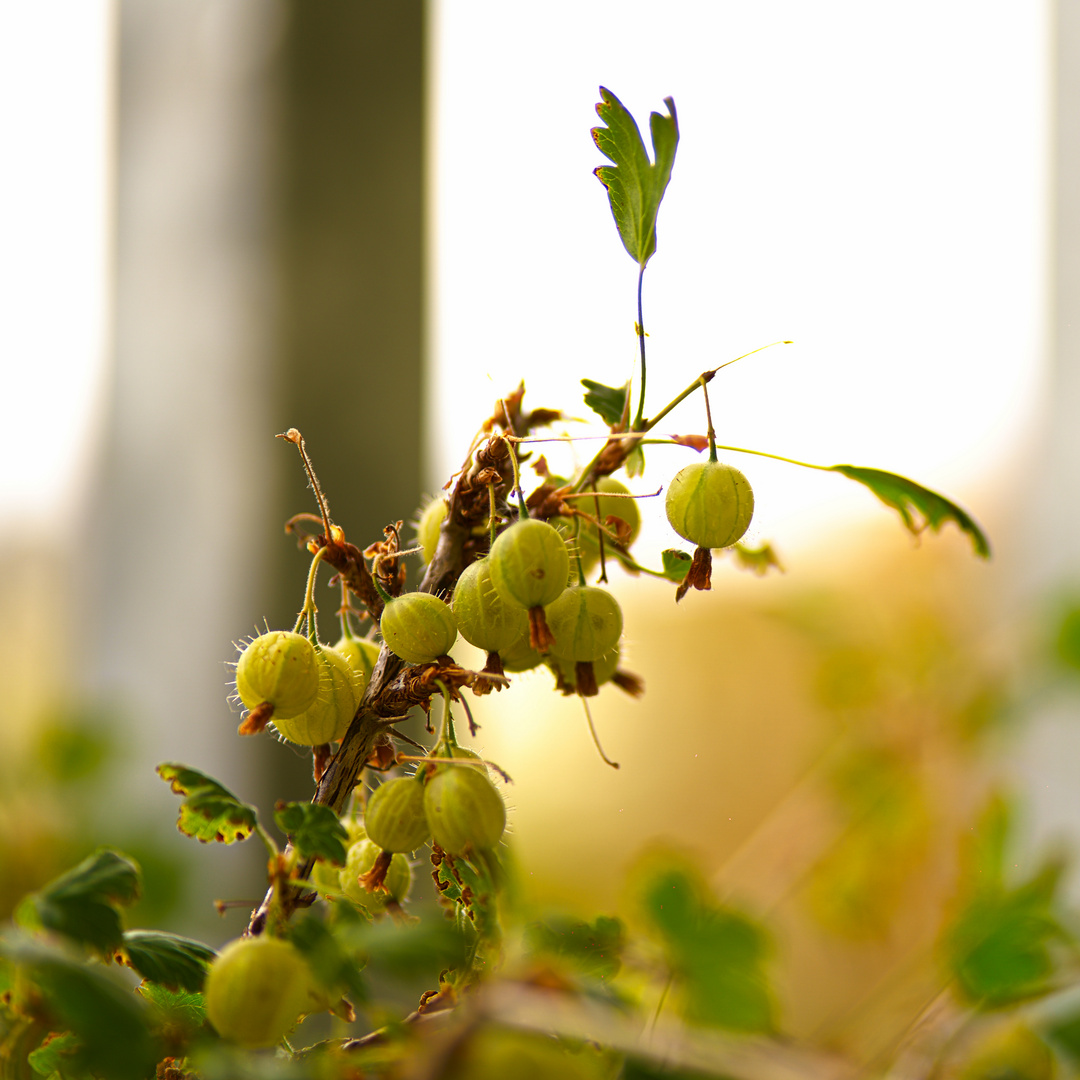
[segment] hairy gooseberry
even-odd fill
[[[303,746],[319,746],[342,738],[350,725],[362,690],[360,679],[345,657],[332,648],[320,647],[317,651],[319,667],[319,690],[315,700],[307,709],[295,716],[281,716],[275,713],[274,726],[285,739]]]
[[[430,563],[434,557],[437,547],[442,523],[446,518],[448,507],[446,500],[440,496],[433,499],[425,505],[421,511],[415,527],[418,542],[422,551],[422,556],[425,563]]]
[[[669,523],[680,536],[700,547],[710,549],[727,547],[735,543],[744,535],[751,521],[754,508],[753,492],[745,476],[737,468],[715,461],[694,462],[678,472],[667,488],[665,507]]]
[[[268,632],[257,637],[245,647],[237,663],[236,674],[237,693],[247,709],[262,713],[262,727],[273,716],[292,716],[301,713],[315,701],[320,688],[320,667],[314,646],[308,639],[297,633],[279,630]]]
[[[491,654],[497,654],[523,637],[528,632],[528,617],[523,607],[505,601],[492,584],[490,560],[482,559],[469,565],[458,579],[452,601],[452,608],[461,635],[471,644]]]
[[[414,777],[400,777],[383,783],[372,795],[366,807],[364,820],[368,838],[382,850],[394,853],[411,852],[426,842],[431,834],[425,811],[423,782]]]
[[[402,853],[394,853],[383,883],[385,890],[370,891],[360,884],[359,878],[371,871],[380,852],[379,846],[370,840],[360,840],[349,847],[346,867],[339,874],[341,892],[351,901],[369,910],[381,910],[389,898],[399,903],[407,897],[413,880],[412,868],[406,855]]]
[[[557,640],[552,650],[562,658],[576,662],[598,660],[617,645],[622,632],[623,620],[619,605],[610,592],[594,586],[573,586],[565,590],[545,611],[548,624]]]
[[[348,661],[350,665],[363,679],[362,691],[373,670],[380,651],[379,645],[375,642],[367,639],[348,636],[343,636],[333,646],[334,650],[342,654]]]
[[[506,811],[501,795],[483,772],[471,766],[442,766],[428,782],[424,790],[424,806],[433,839],[443,850],[452,855],[463,855],[471,849],[483,850],[496,846],[505,829]]]
[[[449,651],[457,638],[457,626],[452,610],[444,601],[430,593],[411,592],[392,599],[386,603],[380,621],[380,631],[386,644],[394,654],[411,664],[431,663]]]
[[[596,481],[597,498],[575,499],[575,506],[587,513],[597,517],[600,523],[620,535],[620,547],[629,548],[636,538],[640,530],[641,520],[640,512],[635,500],[631,498],[610,497],[614,495],[630,495],[629,489],[619,481],[608,475]],[[577,537],[583,556],[599,557],[599,541],[597,527],[583,521]],[[626,524],[609,526],[606,520],[610,517],[619,519]],[[605,545],[611,544],[613,540],[610,533],[605,532]]]
[[[318,1010],[324,1001],[306,961],[293,945],[281,939],[261,936],[240,938],[227,944],[209,967],[204,990],[207,1017],[221,1036],[246,1048],[274,1047],[294,1026],[301,1014]]]
[[[519,673],[534,669],[543,662],[544,657],[530,645],[530,633],[525,633],[513,644],[499,653],[504,672]]]

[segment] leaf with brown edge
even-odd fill
[[[195,769],[179,763],[161,763],[156,770],[176,794],[187,796],[181,804],[177,825],[179,831],[204,843],[212,841],[229,844],[247,839],[257,826],[257,812],[254,807],[243,803],[231,792],[218,782]]]

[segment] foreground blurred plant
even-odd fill
[[[458,741],[463,722],[474,733],[467,697],[511,690],[514,673],[546,665],[556,693],[578,695],[604,761],[586,701],[608,684],[638,696],[642,681],[621,666],[622,612],[606,586],[608,562],[676,584],[675,599],[711,587],[713,549],[729,550],[740,565],[762,573],[778,563],[771,547],[741,544],[755,508],[750,480],[717,451],[769,457],[839,474],[870,488],[914,534],[954,523],[984,558],[990,547],[976,522],[946,497],[890,472],[848,465],[822,466],[716,442],[706,389],[721,367],[697,375],[677,397],[648,416],[642,286],[680,137],[674,105],[650,116],[651,160],[633,119],[613,94],[602,89],[595,143],[612,164],[598,168],[623,245],[637,265],[638,377],[617,388],[584,378],[585,402],[607,426],[594,457],[562,476],[531,447],[593,439],[542,434],[566,419],[561,409],[525,409],[523,385],[495,404],[440,497],[421,512],[419,547],[406,549],[396,517],[376,542],[359,549],[335,523],[299,431],[289,430],[315,492],[318,514],[299,514],[288,523],[312,557],[295,626],[271,630],[244,646],[235,672],[244,736],[272,728],[281,739],[312,748],[315,793],[310,803],[278,802],[273,819],[290,840],[281,850],[250,806],[198,768],[167,762],[157,770],[181,799],[178,828],[199,841],[230,844],[256,836],[266,846],[268,890],[242,937],[219,952],[175,934],[125,928],[125,912],[141,893],[140,869],[130,857],[104,848],[23,901],[1,945],[0,1061],[6,1077],[207,1077],[646,1077],[698,1074],[751,1078],[843,1073],[851,1067],[828,1053],[787,1040],[767,969],[772,947],[767,929],[714,898],[698,870],[678,854],[657,855],[634,875],[634,920],[530,917],[517,906],[505,840],[504,771]],[[1020,884],[1005,875],[1006,813],[996,803],[981,826],[965,896],[942,942],[953,1006],[946,1025],[897,1047],[889,1065],[920,1075],[978,1055],[963,1042],[987,1018],[1005,1014],[1010,1025],[983,1032],[1019,1070],[1076,1052],[1078,1020],[1036,1021],[1023,1009],[1061,989],[1075,960],[1075,946],[1057,912],[1058,868],[1052,864]],[[676,445],[708,456],[681,469],[667,485],[667,520],[695,551],[667,550],[641,561],[633,551],[641,516],[635,497],[614,475],[641,476],[648,446]],[[302,1050],[289,1040],[302,1015],[329,1012],[346,1031],[358,1006],[377,1022],[360,1036],[343,1034]],[[335,645],[320,640],[313,590],[324,563],[342,588]],[[660,422],[700,389],[705,434],[663,434]],[[417,972],[429,986],[409,1013],[395,1012],[385,979]],[[447,919],[415,918],[408,906],[429,875]],[[487,655],[481,671],[463,667],[449,655],[459,634]],[[418,707],[427,719],[427,744],[410,739],[396,726]],[[418,589],[407,592],[405,560],[418,554],[426,566]],[[115,963],[140,977],[134,993],[116,978]],[[856,802],[865,770],[845,774]]]

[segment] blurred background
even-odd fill
[[[287,516],[314,509],[295,452],[273,437],[291,425],[303,431],[336,519],[362,547],[444,485],[494,401],[524,378],[531,403],[582,415],[579,378],[620,385],[636,368],[635,277],[592,169],[602,161],[588,134],[602,82],[641,120],[673,96],[683,136],[644,286],[651,412],[706,369],[779,339],[792,339],[722,372],[712,397],[720,441],[827,465],[846,461],[898,471],[952,495],[986,526],[996,551],[985,565],[954,528],[916,543],[870,494],[840,477],[735,454],[757,493],[751,542],[773,542],[786,571],[758,579],[721,561],[711,591],[673,605],[671,587],[614,573],[627,624],[626,664],[646,681],[640,702],[605,689],[593,712],[616,774],[596,757],[578,701],[547,694],[547,674],[476,706],[481,749],[511,773],[514,839],[529,901],[588,911],[620,909],[625,872],[653,845],[676,842],[700,859],[720,894],[769,920],[786,1023],[794,1033],[874,1052],[935,989],[934,939],[956,884],[958,844],[993,789],[1015,791],[1029,850],[1078,841],[1076,646],[1067,616],[1080,597],[1080,424],[1080,86],[1080,14],[1065,2],[937,0],[895,7],[845,0],[647,4],[551,3],[539,7],[467,0],[57,0],[0,6],[0,107],[6,164],[0,175],[0,356],[6,452],[0,466],[0,905],[4,909],[100,842],[116,843],[144,863],[148,894],[137,920],[222,941],[241,930],[244,910],[218,921],[211,900],[258,898],[261,852],[195,849],[174,831],[175,799],[152,771],[164,759],[202,767],[260,806],[310,795],[310,758],[265,738],[239,741],[227,695],[235,643],[263,625],[289,626],[301,602],[307,562],[281,528]],[[634,491],[655,492],[694,452],[657,447]],[[643,503],[642,563],[676,541],[656,504]],[[671,416],[671,431],[703,431],[701,404],[692,399]]]

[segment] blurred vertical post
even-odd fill
[[[100,458],[85,520],[80,617],[81,664],[88,695],[111,702],[132,722],[123,803],[151,799],[152,808],[133,816],[171,831],[167,790],[152,775],[156,761],[178,758],[205,770],[267,807],[275,798],[310,796],[310,757],[258,738],[241,745],[225,695],[234,642],[263,622],[290,626],[301,601],[306,562],[281,529],[290,513],[313,509],[294,450],[273,438],[290,425],[303,430],[338,519],[361,547],[380,536],[383,523],[414,508],[419,492],[419,389],[421,322],[422,4],[328,0],[121,0],[114,345]],[[227,889],[218,872],[239,863],[235,853],[202,851],[196,906]]]

